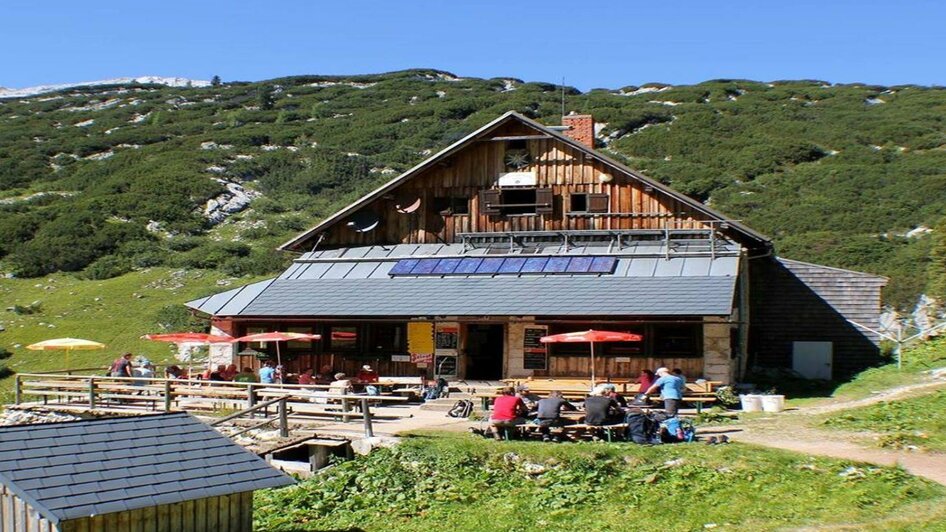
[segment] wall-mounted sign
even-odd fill
[[[411,362],[411,355],[391,355],[391,361],[394,362]]]
[[[410,362],[420,365],[421,364],[428,364],[433,362],[433,353],[411,353],[410,358]]]
[[[407,327],[408,351],[413,354],[434,354],[434,328],[432,322],[408,322]]]
[[[524,328],[523,345],[523,368],[535,370],[547,370],[547,351],[546,344],[541,343],[540,339],[548,334],[548,327],[540,326],[533,326]]]
[[[459,343],[459,324],[455,323],[437,323],[435,334],[435,353],[438,355],[456,355]]]
[[[451,355],[437,355],[435,358],[435,364],[434,369],[436,376],[454,377],[457,375],[458,357]]]

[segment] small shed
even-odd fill
[[[133,531],[252,531],[254,490],[292,485],[295,481],[186,412],[154,415],[0,427],[0,532]]]

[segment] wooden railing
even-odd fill
[[[167,412],[174,410],[193,411],[228,407],[238,403],[242,411],[222,419],[232,419],[262,410],[274,404],[281,410],[280,417],[287,417],[290,412],[303,416],[336,419],[347,423],[353,418],[363,418],[366,435],[373,436],[371,403],[407,402],[407,397],[334,393],[329,385],[274,384],[135,377],[114,377],[52,373],[33,374],[25,373],[15,375],[14,402],[19,405],[27,401],[27,397],[41,397],[44,405],[49,405],[51,398],[56,405],[72,408],[93,409],[110,406],[129,408],[146,407]],[[356,405],[361,412],[354,412]]]

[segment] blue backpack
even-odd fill
[[[685,419],[681,419],[677,417],[671,417],[660,423],[660,432],[661,440],[665,443],[669,443],[690,442],[694,441],[696,433],[695,428],[691,421]]]

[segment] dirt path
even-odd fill
[[[934,380],[892,388],[863,399],[842,401],[826,405],[803,408],[782,414],[755,420],[731,429],[720,427],[716,430],[727,433],[733,440],[810,454],[888,466],[899,465],[912,474],[946,485],[946,454],[911,451],[899,451],[868,447],[857,441],[865,435],[838,431],[823,430],[812,426],[815,416],[866,406],[883,401],[899,399],[921,394],[946,386],[946,380],[939,378]]]

